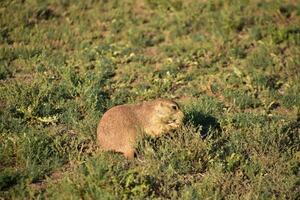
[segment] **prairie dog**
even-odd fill
[[[184,115],[176,102],[164,99],[159,99],[137,104],[126,104],[113,107],[106,112],[104,114],[99,123],[97,130],[97,140],[102,149],[106,150],[110,150],[123,153],[124,156],[129,159],[134,159],[135,147],[138,138],[144,133],[151,136],[156,137],[164,134],[181,126]]]

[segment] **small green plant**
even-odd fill
[[[226,98],[235,105],[242,109],[249,108],[255,108],[259,106],[260,104],[260,100],[247,94],[241,91],[233,90],[225,90],[224,93],[225,98]]]

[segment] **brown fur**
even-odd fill
[[[103,116],[99,123],[97,131],[97,140],[103,150],[111,150],[123,153],[126,158],[133,159],[134,157],[136,141],[144,133],[154,137],[159,136],[177,128],[182,124],[183,114],[178,105],[174,101],[162,99],[146,102],[139,104],[129,104],[116,106],[108,110]]]

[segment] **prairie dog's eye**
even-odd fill
[[[176,105],[172,105],[172,109],[175,110],[179,109],[178,108]]]

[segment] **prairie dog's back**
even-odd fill
[[[128,139],[133,137],[135,137],[135,135],[130,136],[130,135],[129,131],[133,129],[138,128],[138,121],[135,114],[132,110],[132,105],[121,105],[112,108],[107,111],[103,116],[98,126],[97,135],[98,141],[103,148],[105,149],[113,147],[117,148],[121,146],[124,146]]]

